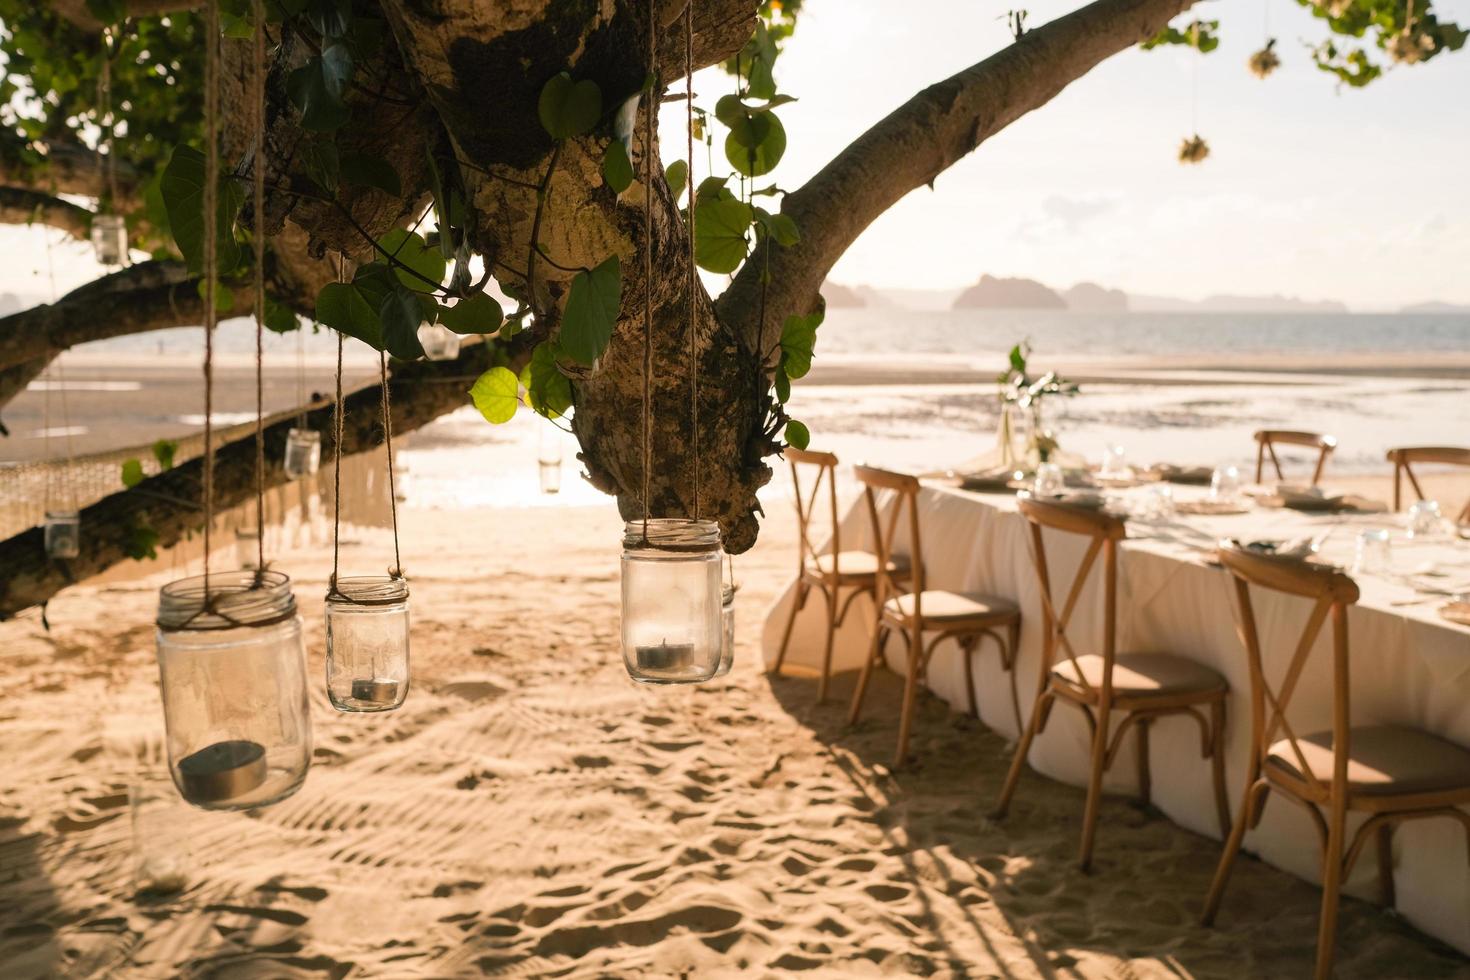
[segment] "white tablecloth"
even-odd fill
[[[1119,559],[1118,649],[1174,652],[1208,664],[1226,677],[1231,687],[1227,727],[1227,782],[1233,819],[1241,796],[1250,739],[1248,666],[1237,635],[1227,573],[1203,561],[1221,537],[1289,539],[1332,531],[1321,547],[1325,557],[1350,565],[1359,530],[1374,527],[1393,529],[1393,561],[1389,575],[1358,577],[1362,598],[1349,614],[1353,724],[1391,723],[1415,726],[1470,747],[1470,629],[1441,620],[1436,610],[1444,600],[1397,606],[1392,603],[1417,597],[1405,577],[1452,586],[1470,582],[1470,542],[1406,537],[1400,515],[1331,515],[1256,508],[1245,515],[1132,522]],[[1026,525],[1010,495],[973,493],[927,482],[917,500],[929,588],[993,593],[1017,600],[1024,614],[1017,674],[1023,720],[1029,717],[1038,679],[1043,619],[1038,586],[1028,550]],[[1470,868],[1463,829],[1453,820],[1427,820],[1402,824],[1393,841],[1398,910],[1420,928],[1470,953]],[[1169,818],[1195,832],[1219,838],[1207,761],[1201,758],[1198,725],[1186,716],[1157,721],[1151,751],[1153,801]],[[1245,848],[1308,880],[1320,881],[1318,844],[1307,815],[1279,798],[1267,806],[1263,822],[1245,837]],[[1031,767],[1053,778],[1084,785],[1088,755],[1087,729],[1080,712],[1061,704],[1029,755]],[[1298,642],[1311,603],[1255,589],[1253,601],[1267,666],[1277,683]],[[1330,630],[1325,628],[1292,703],[1291,722],[1301,733],[1331,728]],[[1019,734],[1006,678],[990,643],[975,655],[975,687],[982,722],[1010,738]],[[786,664],[819,669],[826,615],[820,594],[813,594],[796,621]],[[872,635],[872,606],[865,598],[856,602],[834,643],[834,671],[859,669]],[[968,710],[962,661],[953,643],[938,648],[928,671],[929,688],[958,710]],[[1048,531],[1045,538],[1054,592],[1069,585],[1087,545],[1081,537]],[[1067,632],[1080,651],[1094,648],[1101,626],[1102,587],[1096,570]],[[768,612],[763,635],[764,660],[773,664],[795,592],[793,583]],[[842,517],[842,548],[872,548],[871,525],[860,500]],[[1134,792],[1136,772],[1132,737],[1105,782],[1113,792]],[[1376,871],[1373,853],[1359,861],[1347,890],[1371,898]],[[889,666],[902,672],[907,651],[895,637],[884,652]],[[1175,499],[1197,497],[1200,491],[1176,486]],[[1126,501],[1151,492],[1141,487],[1122,495]],[[1101,826],[1098,848],[1107,848],[1107,826]],[[988,808],[993,800],[976,800],[977,810]]]

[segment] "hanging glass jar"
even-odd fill
[[[157,644],[170,773],[184,800],[207,810],[242,810],[275,803],[293,794],[305,780],[311,757],[311,737],[301,622],[288,576],[278,572],[232,571],[174,581],[160,591]]]
[[[295,480],[316,473],[319,469],[321,453],[321,434],[314,429],[292,427],[288,434],[283,464],[287,478]]]
[[[252,528],[240,528],[235,531],[236,545],[236,557],[239,568],[246,570],[253,570],[259,567],[260,544],[260,533],[258,529]]]
[[[711,679],[720,664],[722,637],[722,556],[719,527],[715,522],[680,519],[654,519],[646,522],[639,520],[627,522],[621,565],[622,605],[621,640],[626,669],[633,680],[644,683],[695,683]]]
[[[540,488],[543,494],[558,494],[561,485],[562,449],[559,430],[546,426],[541,429],[538,453]]]
[[[113,214],[99,214],[93,217],[90,234],[98,262],[103,265],[115,266],[123,264],[128,254],[128,234],[124,216]]]
[[[337,710],[347,712],[375,712],[395,709],[403,703],[409,687],[409,592],[406,580],[398,576],[339,577],[335,589],[329,592],[325,603],[327,688],[331,702]]]
[[[716,677],[723,676],[729,673],[733,665],[735,634],[734,603],[736,588],[732,583],[727,582],[722,584],[722,610],[721,614],[722,632],[721,654],[719,664],[714,675]]]
[[[75,510],[50,510],[45,513],[44,534],[44,544],[47,555],[53,559],[76,559],[80,553],[80,513]]]
[[[428,360],[452,360],[458,357],[461,344],[461,336],[439,324],[424,322],[418,327],[417,336]]]

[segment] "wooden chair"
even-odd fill
[[[837,458],[834,454],[786,447],[783,454],[791,466],[798,520],[799,542],[797,592],[783,635],[777,659],[770,673],[779,673],[784,662],[796,618],[814,591],[823,595],[828,615],[822,668],[818,690],[818,702],[827,699],[834,636],[854,601],[861,595],[876,595],[878,579],[878,556],[870,551],[841,549],[836,477]],[[830,550],[822,554],[812,535],[813,519],[822,496],[827,497],[827,508],[830,512]],[[888,564],[888,571],[895,578],[907,577],[907,561],[895,558]],[[801,467],[817,467],[808,491],[802,490]],[[839,592],[851,590],[839,607]]]
[[[1245,793],[1205,903],[1203,924],[1212,924],[1246,829],[1259,824],[1269,791],[1273,791],[1302,806],[1310,816],[1322,849],[1323,888],[1315,977],[1326,978],[1331,972],[1340,886],[1369,840],[1376,842],[1380,892],[1384,905],[1393,905],[1391,837],[1394,826],[1404,820],[1440,816],[1453,818],[1464,825],[1470,843],[1470,816],[1456,808],[1470,802],[1470,751],[1417,729],[1390,726],[1352,727],[1350,719],[1350,683],[1347,610],[1360,596],[1354,580],[1332,567],[1264,557],[1221,547],[1218,557],[1232,575],[1240,618],[1240,634],[1250,663],[1252,743]],[[1251,605],[1249,585],[1311,599],[1314,606],[1279,687],[1265,679],[1261,648]],[[1286,717],[1305,664],[1329,616],[1332,623],[1332,729],[1299,736]],[[1368,815],[1345,848],[1346,819],[1350,810]]]
[[[873,639],[850,707],[849,724],[857,723],[869,682],[890,631],[898,631],[908,643],[906,683],[894,767],[906,759],[919,683],[938,644],[945,639],[957,640],[963,655],[970,711],[978,717],[973,674],[973,655],[985,638],[993,639],[999,650],[1003,669],[1012,674],[1011,695],[1019,726],[1019,706],[1014,680],[1014,668],[1020,628],[1020,609],[1014,601],[986,594],[927,589],[917,509],[918,479],[912,476],[859,465],[854,472],[864,486],[864,496],[883,568],[892,567],[897,530],[906,511],[909,536],[910,591],[900,594],[895,577],[887,570],[879,572],[877,594],[878,613]],[[892,490],[898,495],[884,525],[880,519],[874,490]],[[934,634],[926,647],[923,641],[925,632]]]
[[[1260,430],[1253,433],[1258,448],[1254,483],[1262,482],[1265,461],[1268,456],[1275,470],[1277,479],[1284,479],[1283,471],[1275,450],[1277,444],[1292,445],[1317,449],[1319,454],[1311,482],[1311,486],[1318,486],[1328,458],[1336,448],[1337,442],[1333,436],[1301,431],[1283,430]]]
[[[1444,464],[1470,467],[1470,448],[1446,447],[1407,447],[1388,450],[1387,459],[1394,464],[1394,487],[1393,506],[1395,511],[1401,509],[1401,478],[1407,476],[1418,500],[1425,500],[1424,493],[1410,465],[1415,463],[1432,464]],[[1455,518],[1457,524],[1470,524],[1470,499]]]
[[[995,811],[996,819],[1004,817],[1035,737],[1043,731],[1057,699],[1073,704],[1083,711],[1092,734],[1091,763],[1079,861],[1084,872],[1090,869],[1104,773],[1112,766],[1128,729],[1137,728],[1139,794],[1145,804],[1150,801],[1149,728],[1157,719],[1171,715],[1189,715],[1200,724],[1203,756],[1211,760],[1214,791],[1222,836],[1229,832],[1229,814],[1224,782],[1224,704],[1228,689],[1225,679],[1211,668],[1185,657],[1166,653],[1120,653],[1115,650],[1117,557],[1118,543],[1127,537],[1124,519],[1102,511],[1040,501],[1024,494],[1018,497],[1019,509],[1030,525],[1032,558],[1040,581],[1045,628],[1039,684],[1034,708],[1015,755]],[[1065,631],[1100,554],[1102,559],[1105,610],[1100,653],[1078,654]],[[1058,608],[1052,589],[1043,541],[1043,527],[1092,538],[1064,601]],[[1110,733],[1110,722],[1115,711],[1123,716],[1116,732]],[[1059,662],[1058,650],[1066,654]]]

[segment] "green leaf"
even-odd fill
[[[748,117],[751,124],[749,129],[732,129],[726,140],[725,151],[727,159],[736,171],[747,177],[762,176],[770,172],[777,166],[785,152],[787,141],[784,127],[774,112]]]
[[[379,319],[376,305],[370,305],[356,283],[329,283],[321,289],[316,299],[315,318],[321,323],[346,335],[360,340],[377,350],[384,349],[381,323]]]
[[[423,311],[416,294],[399,284],[382,299],[378,312],[385,348],[393,356],[402,360],[415,360],[425,355],[417,334],[418,328],[424,320]]]
[[[306,4],[306,14],[313,28],[324,37],[339,37],[346,33],[348,25],[351,20],[351,0],[309,0]]]
[[[824,317],[822,311],[806,316],[791,315],[787,317],[783,324],[780,342],[786,374],[793,379],[798,379],[806,375],[810,370],[817,329]]]
[[[592,270],[577,273],[572,281],[561,324],[559,343],[566,355],[581,364],[592,365],[603,352],[608,344],[620,310],[621,292],[620,260],[615,254]]]
[[[427,147],[426,154],[431,184],[431,191],[436,223],[439,233],[439,246],[441,254],[447,262],[453,254],[453,241],[450,233],[452,225],[449,212],[450,206],[446,196],[440,171],[432,149]]]
[[[788,247],[797,243],[800,238],[799,231],[793,219],[786,214],[774,214],[760,207],[754,207],[755,219],[760,223],[766,233],[776,240],[781,246]]]
[[[395,197],[402,196],[401,182],[395,169],[383,158],[360,152],[351,152],[341,158],[340,169],[341,179],[351,184],[377,189]]]
[[[560,417],[573,405],[570,381],[557,367],[556,362],[561,353],[560,349],[554,342],[546,341],[536,346],[530,361],[522,373],[521,383],[526,390],[525,399],[528,406],[545,417]]]
[[[676,160],[665,169],[665,178],[670,188],[671,194],[676,201],[681,197],[685,189],[688,177],[688,163],[683,160]]]
[[[541,91],[538,103],[538,114],[543,127],[553,139],[561,140],[583,135],[594,127],[601,115],[602,100],[600,90],[596,83],[588,79],[574,83],[568,73],[562,72],[549,79]]]
[[[178,445],[177,440],[159,439],[152,444],[152,454],[163,472],[172,468]]]
[[[469,392],[475,406],[488,421],[497,424],[506,422],[513,418],[517,407],[518,387],[518,377],[506,367],[493,367],[480,376],[475,382]]]
[[[774,385],[778,400],[783,404],[789,401],[791,392],[790,379],[785,370],[785,360],[784,354],[774,380]]]
[[[134,560],[157,559],[156,547],[160,538],[159,533],[148,524],[145,518],[135,517],[125,532],[127,536],[123,545],[125,554]]]
[[[140,459],[130,458],[123,462],[121,468],[121,481],[125,488],[132,488],[144,481],[145,477]]]
[[[402,229],[394,229],[378,240],[379,247],[408,269],[394,267],[394,271],[402,284],[418,292],[431,292],[442,282],[448,264],[439,248],[431,248],[422,236]]]
[[[754,216],[750,206],[732,197],[701,196],[696,205],[695,241],[696,257],[699,266],[709,271],[719,273],[731,273],[744,261],[748,248],[747,234]]]
[[[340,128],[349,119],[349,111],[345,104],[344,93],[353,68],[352,56],[346,44],[336,43],[325,48],[321,55],[311,57],[306,64],[295,70],[288,76],[287,87],[291,100],[302,111],[301,126],[309,131],[328,132]]]
[[[304,141],[300,151],[303,166],[309,179],[329,195],[334,195],[338,187],[341,169],[338,148],[329,136]]]
[[[454,306],[443,308],[438,321],[445,327],[458,334],[490,334],[499,329],[503,320],[503,311],[500,305],[492,296],[482,292],[460,300]]]
[[[267,296],[266,298],[263,319],[264,326],[273,333],[283,334],[299,329],[299,322],[297,316],[293,310]]]
[[[160,181],[159,190],[175,242],[191,273],[200,274],[203,266],[205,157],[203,153],[184,144],[175,148]],[[220,180],[218,187],[216,217],[216,251],[218,272],[223,275],[238,267],[242,254],[233,233],[235,217],[244,199],[244,190],[236,181]]]
[[[802,423],[794,419],[789,419],[785,427],[785,436],[787,444],[803,451],[808,448],[810,437],[808,428]]]
[[[608,144],[603,158],[602,171],[605,180],[615,193],[620,194],[633,184],[634,173],[628,153],[621,141],[613,140]]]

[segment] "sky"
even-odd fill
[[[1470,304],[1470,47],[1411,68],[1396,68],[1362,91],[1345,89],[1310,63],[1307,46],[1325,35],[1320,23],[1290,0],[1222,0],[1195,7],[1200,16],[1221,21],[1219,48],[1205,56],[1179,48],[1126,51],[1104,62],[1049,103],[1002,131],[927,187],[911,193],[870,227],[837,264],[832,280],[886,287],[941,289],[970,285],[983,273],[1032,277],[1060,288],[1085,279],[1132,292],[1198,298],[1217,292],[1342,300],[1355,310],[1388,309],[1430,298]],[[918,91],[1010,44],[1003,3],[972,0],[805,0],[796,35],[778,63],[777,85],[800,100],[780,110],[789,138],[787,154],[772,177],[793,189],[861,133]],[[1264,43],[1267,22],[1283,65],[1265,81],[1248,73],[1246,59]],[[1195,129],[1211,146],[1211,157],[1196,167],[1177,163],[1178,142]],[[1080,4],[1030,0],[1028,24],[1034,28]],[[706,71],[695,82],[704,103],[731,85],[728,78]],[[1440,17],[1470,24],[1470,0],[1438,0]],[[682,110],[663,119],[664,146],[681,144]]]
[[[1222,293],[1342,300],[1355,310],[1380,310],[1431,299],[1470,304],[1470,50],[1442,55],[1426,65],[1394,69],[1365,90],[1346,90],[1311,64],[1305,47],[1324,36],[1318,21],[1290,0],[1223,0],[1198,6],[1201,16],[1221,19],[1221,47],[1205,57],[1181,48],[1126,51],[1104,62],[1047,104],[996,135],[926,188],[911,193],[870,227],[834,267],[834,281],[891,288],[958,289],[986,274],[1032,277],[1060,288],[1085,280],[1138,293],[1195,298]],[[1011,43],[1003,3],[972,0],[806,0],[796,36],[777,66],[778,84],[799,100],[780,109],[790,142],[773,178],[783,187],[796,188],[851,141],[913,94]],[[0,228],[0,291],[49,299],[46,230]],[[57,290],[63,292],[100,274],[85,245],[52,244]],[[1245,67],[1270,30],[1284,64],[1267,80],[1257,80]],[[661,126],[668,161],[682,148],[683,106],[666,104]],[[1212,155],[1197,167],[1177,163],[1177,144],[1196,129],[1209,143]],[[734,82],[714,68],[697,76],[695,89],[707,107]],[[1075,1],[1029,0],[1029,24],[1035,27],[1078,6]],[[1440,16],[1470,24],[1470,0],[1438,0]],[[696,179],[707,172],[700,153],[695,160]]]

